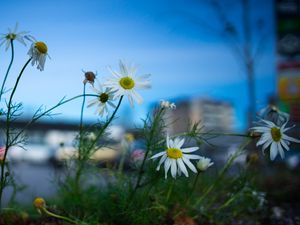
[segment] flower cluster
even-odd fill
[[[0,34],[0,46],[4,44],[5,44],[6,48],[5,47],[6,51],[11,45],[12,47],[12,42],[15,40],[20,42],[21,43],[26,46],[25,38],[31,42],[31,46],[28,52],[28,54],[30,57],[31,62],[32,66],[37,65],[37,69],[41,71],[45,70],[44,69],[45,63],[47,56],[49,57],[48,52],[48,48],[46,44],[44,42],[38,41],[32,36],[30,35],[25,35],[25,34],[29,33],[25,31],[19,32],[17,32],[18,28],[18,24],[17,23],[15,27],[12,31],[9,27],[8,29],[8,33],[4,34]]]
[[[175,103],[171,103],[168,101],[164,100],[160,100],[160,107],[163,108],[169,109],[167,108],[172,109],[176,109],[176,107]]]

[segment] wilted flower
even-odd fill
[[[261,133],[261,136],[259,140],[256,145],[258,145],[256,146],[262,145],[262,147],[263,151],[271,145],[270,150],[270,159],[273,160],[275,159],[278,153],[279,153],[282,159],[283,159],[285,155],[284,153],[284,149],[289,150],[289,146],[290,142],[293,142],[300,143],[300,140],[290,137],[285,134],[285,132],[294,127],[285,127],[287,123],[286,121],[282,126],[278,126],[273,123],[273,122],[265,120],[261,120],[261,126],[258,126],[250,128],[253,132]]]
[[[114,100],[114,92],[109,88],[105,88],[104,90],[102,86],[98,81],[98,87],[99,88],[91,87],[93,90],[98,96],[97,98],[90,101],[89,102],[88,107],[90,107],[94,105],[97,105],[98,108],[96,112],[101,116],[108,113],[108,109],[107,104],[114,108],[116,107],[113,103],[112,101]]]
[[[120,72],[113,71],[113,70],[109,68],[110,71],[113,76],[103,85],[109,87],[113,91],[115,92],[116,97],[119,97],[125,95],[127,96],[131,105],[132,107],[134,99],[138,104],[141,104],[143,100],[141,96],[136,92],[136,89],[141,89],[150,88],[150,82],[148,79],[150,75],[151,74],[148,74],[140,76],[135,76],[136,70],[136,68],[127,66],[121,61],[120,60],[119,65]]]
[[[5,50],[8,50],[9,46],[10,48],[11,41],[16,40],[20,42],[21,43],[26,46],[26,44],[24,40],[24,34],[29,33],[24,31],[22,32],[17,32],[18,27],[18,23],[17,22],[13,31],[9,28],[8,29],[8,33],[6,34],[0,34],[0,45],[1,47],[4,43],[6,45]]]
[[[202,157],[202,155],[197,163],[197,166],[198,170],[202,172],[207,170],[208,168],[214,164],[213,161],[212,163],[210,158]]]
[[[265,120],[271,121],[275,123],[276,124],[280,125],[288,121],[290,116],[289,115],[288,113],[283,112],[278,109],[278,107],[272,104],[269,105],[262,109],[258,112],[258,116]]]
[[[170,168],[171,168],[171,174],[173,178],[177,178],[176,177],[177,172],[180,176],[181,175],[181,171],[187,178],[189,176],[185,165],[186,165],[195,173],[197,173],[197,169],[195,167],[190,161],[192,159],[200,159],[201,157],[197,155],[190,154],[186,154],[196,151],[200,148],[196,147],[182,148],[183,145],[185,140],[180,138],[176,138],[173,140],[171,139],[167,136],[166,140],[167,148],[165,151],[158,153],[151,157],[151,159],[156,159],[154,158],[162,157],[161,158],[157,167],[157,172],[162,164],[163,162],[164,164],[165,174],[165,178],[167,178],[167,174]]]
[[[49,58],[48,52],[48,48],[46,44],[44,42],[36,41],[35,38],[34,38],[30,36],[30,40],[33,42],[28,52],[28,55],[33,58],[31,63],[33,67],[36,63],[37,65],[37,69],[38,69],[43,72],[46,59],[47,55]]]
[[[168,102],[170,101],[160,100],[160,106],[161,108],[165,108],[176,109],[176,105],[173,103]]]
[[[89,83],[93,85],[94,85],[94,83],[96,76],[94,72],[88,71],[87,72],[83,71],[85,76],[85,78],[83,82],[84,84]]]

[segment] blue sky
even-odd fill
[[[150,103],[164,99],[172,99],[183,96],[190,97],[202,97],[228,101],[234,105],[237,117],[235,128],[242,129],[246,120],[247,100],[247,91],[246,80],[240,66],[232,55],[223,39],[209,31],[204,27],[194,23],[195,18],[204,19],[208,24],[218,28],[218,23],[210,7],[202,1],[191,0],[185,1],[142,1],[132,0],[128,1],[114,0],[98,1],[100,0],[78,1],[62,0],[36,1],[30,0],[26,1],[16,0],[8,1],[0,0],[0,33],[5,33],[8,27],[14,27],[15,23],[19,22],[19,30],[30,31],[35,38],[48,44],[50,59],[46,61],[45,71],[41,72],[30,66],[26,70],[16,95],[16,101],[22,101],[24,105],[25,115],[29,115],[41,104],[49,107],[57,103],[63,96],[72,97],[82,92],[83,70],[97,71],[101,80],[110,75],[105,67],[110,66],[117,69],[119,58],[135,64],[139,67],[138,74],[151,73],[152,89],[139,92],[145,99],[144,105],[137,105],[131,110],[126,100],[119,115],[123,119],[127,117],[122,112],[132,112],[136,123],[140,118],[145,117]],[[253,0],[253,13],[254,17],[262,16],[265,20],[265,30],[270,34],[266,40],[263,53],[257,66],[256,80],[257,88],[257,109],[266,105],[267,97],[275,92],[276,77],[275,72],[275,44],[272,0],[262,2]],[[56,112],[61,113],[56,119],[63,120],[78,121],[81,101],[79,100],[59,108]],[[28,58],[27,53],[29,46],[25,47],[17,43],[15,46],[16,58],[8,85],[12,85],[19,70]],[[10,51],[5,52],[2,46],[0,52],[0,72],[2,80],[10,58]],[[228,6],[230,19],[239,18],[239,7],[231,4],[236,1],[224,1]],[[93,113],[95,109],[86,109],[86,119],[93,120],[97,118]]]

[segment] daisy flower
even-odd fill
[[[265,120],[261,120],[262,123],[261,126],[258,126],[250,128],[253,132],[261,133],[261,136],[259,140],[256,145],[258,145],[256,146],[262,145],[262,147],[263,151],[270,146],[270,159],[273,160],[275,159],[278,153],[279,153],[282,159],[285,157],[284,149],[288,151],[290,142],[293,142],[300,143],[300,140],[290,137],[285,134],[285,132],[294,127],[286,127],[287,122],[280,126],[278,126],[274,123],[270,121]]]
[[[114,108],[116,107],[113,103],[112,101],[114,100],[114,92],[109,88],[107,88],[103,89],[102,85],[98,82],[97,81],[98,87],[98,88],[91,86],[92,90],[99,96],[97,98],[90,101],[89,102],[88,107],[90,107],[94,105],[97,105],[98,109],[95,112],[101,116],[108,113],[108,109],[107,104],[113,107]]]
[[[32,63],[31,61],[32,66],[37,65],[37,69],[38,69],[43,72],[46,59],[47,55],[49,57],[48,53],[48,49],[47,45],[43,42],[37,41],[31,36],[27,36],[27,39],[31,40],[33,42],[28,52],[28,54],[31,58],[32,56]]]
[[[166,141],[167,149],[164,151],[156,154],[151,157],[151,159],[155,159],[159,157],[161,157],[157,167],[156,170],[159,171],[161,165],[164,163],[165,177],[166,178],[167,178],[167,174],[170,168],[171,168],[171,174],[173,178],[176,178],[176,174],[181,175],[181,171],[187,178],[189,176],[188,173],[186,166],[195,173],[197,173],[197,169],[196,168],[190,161],[192,159],[198,159],[202,158],[198,155],[191,154],[187,154],[198,150],[200,148],[196,147],[182,148],[183,145],[185,140],[180,138],[175,138],[174,140],[170,139],[167,135]]]
[[[198,160],[197,166],[198,170],[202,172],[207,170],[208,168],[214,164],[213,161],[212,163],[210,158],[202,157],[200,157],[199,162]]]
[[[150,82],[148,79],[150,75],[150,74],[143,75],[138,77],[135,75],[136,71],[136,67],[132,67],[125,65],[121,60],[119,63],[119,67],[120,71],[119,72],[113,71],[110,67],[109,69],[113,77],[108,80],[104,85],[108,87],[113,91],[115,91],[115,97],[119,97],[124,95],[128,97],[131,106],[133,106],[133,101],[135,100],[140,105],[143,101],[142,97],[136,92],[136,89],[142,89],[149,88],[151,87]]]
[[[21,43],[26,46],[26,44],[24,40],[24,34],[29,33],[24,31],[20,32],[17,32],[18,27],[18,23],[16,23],[14,30],[10,30],[12,29],[8,28],[8,33],[6,34],[0,34],[0,46],[2,46],[3,44],[7,47],[5,47],[6,52],[10,46],[11,42],[11,41],[16,40],[20,42]]]

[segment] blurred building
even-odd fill
[[[168,132],[171,134],[186,132],[191,125],[195,123],[200,122],[200,126],[204,126],[205,130],[226,131],[230,131],[234,128],[235,118],[234,108],[230,103],[223,101],[212,100],[208,99],[195,98],[191,99],[176,101],[176,110],[169,110],[166,116],[168,127]]]
[[[52,122],[40,121],[42,122],[35,123],[28,127],[24,131],[23,140],[20,146],[12,146],[8,154],[9,159],[16,162],[21,161],[25,161],[35,163],[43,163],[52,160],[59,160],[68,159],[76,154],[77,151],[75,142],[79,131],[79,125],[76,123],[50,123]],[[124,128],[117,126],[111,126],[108,131],[110,140],[119,141],[123,136]],[[26,127],[29,121],[15,121],[11,123],[11,128],[17,133]],[[5,134],[3,130],[0,131],[0,146],[5,146]],[[5,121],[0,121],[1,127],[5,127]],[[92,127],[92,124],[85,124],[86,127]]]

